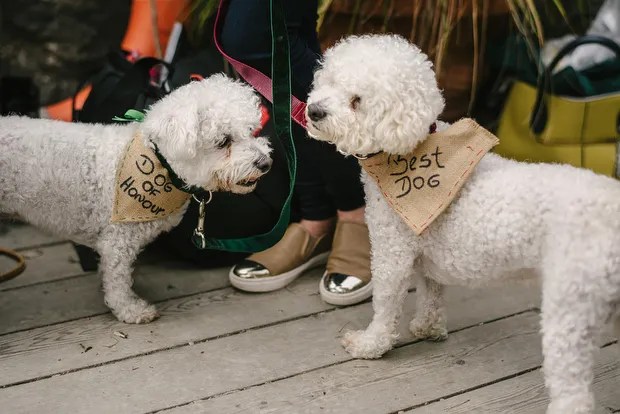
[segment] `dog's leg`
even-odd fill
[[[346,333],[342,341],[343,346],[353,356],[357,358],[378,358],[391,349],[397,338],[396,329],[410,282],[410,273],[413,266],[415,255],[413,250],[409,250],[407,240],[395,240],[394,233],[383,232],[376,235],[372,244],[381,248],[372,248],[373,300],[374,316],[372,321],[365,331],[351,331]]]
[[[447,339],[448,334],[446,324],[446,313],[443,295],[444,286],[429,278],[420,275],[416,275],[416,313],[409,326],[410,330],[415,338],[436,341],[442,341]]]
[[[127,323],[148,323],[160,316],[155,307],[140,297],[132,291],[133,280],[132,276],[133,264],[137,257],[141,246],[132,245],[123,242],[123,238],[120,234],[118,237],[107,237],[99,242],[98,251],[101,255],[100,268],[104,293],[104,301],[118,320]]]
[[[593,360],[601,330],[605,322],[613,313],[612,307],[604,298],[606,293],[602,286],[597,286],[599,280],[606,279],[596,275],[598,269],[587,264],[573,263],[569,258],[546,265],[543,284],[542,325],[545,383],[549,391],[551,401],[547,411],[548,414],[589,414],[594,412],[594,397],[591,387],[593,380]]]

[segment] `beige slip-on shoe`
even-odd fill
[[[266,292],[281,289],[289,284],[305,271],[325,263],[331,247],[332,233],[319,238],[314,238],[299,223],[291,223],[287,229],[282,239],[269,249],[252,255],[235,266],[230,270],[229,277],[231,284],[238,289],[250,292]]]
[[[356,304],[367,299],[372,296],[372,285],[370,265],[370,243],[367,225],[351,222],[341,222],[337,224],[331,251],[327,263],[327,268],[320,282],[319,289],[322,299],[328,303],[340,306]]]

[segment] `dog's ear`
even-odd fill
[[[162,100],[153,106],[147,113],[143,127],[143,131],[148,139],[157,145],[164,156],[179,159],[190,159],[195,157],[197,153],[199,142],[199,118],[194,105],[176,106],[167,100]]]
[[[435,122],[443,110],[444,106],[444,100],[440,91],[435,85],[428,85],[425,89],[421,91],[414,87],[395,91],[393,95],[387,94],[377,94],[373,96],[372,109],[370,116],[369,125],[374,125],[374,137],[381,137],[382,142],[377,144],[386,151],[394,153],[407,153],[428,135],[430,126]],[[385,137],[390,137],[386,142]],[[403,94],[403,90],[408,91]]]

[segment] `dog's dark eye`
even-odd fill
[[[357,109],[361,101],[361,97],[356,95],[351,98],[350,105],[353,110]]]
[[[232,138],[230,135],[226,135],[222,141],[221,141],[217,144],[217,148],[222,149],[229,147],[232,143]]]

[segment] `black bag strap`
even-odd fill
[[[110,51],[107,55],[107,59],[103,68],[94,75],[89,76],[83,79],[78,85],[72,97],[72,121],[76,122],[80,121],[79,117],[80,111],[76,108],[78,95],[86,85],[90,83],[93,85],[99,84],[110,77],[115,77],[120,78],[123,74],[131,69],[132,63],[127,58],[129,52],[122,50],[118,51]],[[93,96],[88,95],[91,100],[97,97],[93,93]],[[113,91],[109,90],[104,94],[108,95]]]
[[[103,105],[118,105],[118,101],[129,95],[135,94],[137,87],[144,91],[150,82],[150,70],[157,65],[163,65],[167,70],[167,78],[171,77],[174,72],[173,66],[163,60],[151,57],[140,58],[134,64],[122,58],[120,54],[112,52],[109,56],[109,65],[98,75],[92,79],[93,85],[105,82],[106,79],[116,77],[118,80],[113,87],[107,87],[103,90],[93,90],[89,96],[82,109],[87,109],[92,107],[99,108]],[[90,80],[86,80],[79,85],[77,92],[73,95],[72,109],[74,121],[80,121],[80,115],[76,108],[76,98],[78,93]],[[118,109],[118,114],[123,114],[128,108],[122,107]]]
[[[530,130],[536,134],[539,134],[543,132],[546,126],[548,117],[548,109],[544,98],[546,93],[551,93],[551,80],[553,71],[563,57],[572,52],[578,47],[585,44],[598,44],[606,47],[612,50],[620,60],[620,46],[614,41],[606,37],[595,35],[586,35],[579,37],[565,45],[557,54],[548,67],[544,69],[538,79],[537,94],[530,120]]]

